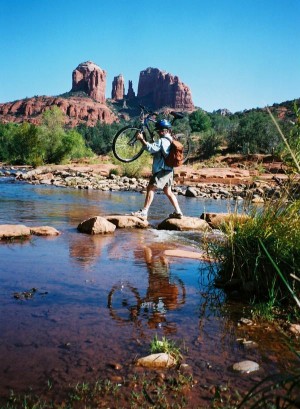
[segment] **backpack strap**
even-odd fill
[[[171,135],[167,136],[168,135],[160,137],[163,138],[167,139],[170,143],[170,146],[173,140],[172,136]],[[169,155],[165,154],[163,149],[161,149],[162,157],[163,155],[164,159]]]

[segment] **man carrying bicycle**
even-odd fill
[[[138,134],[137,139],[141,141],[146,151],[153,155],[152,175],[148,184],[144,206],[141,210],[132,213],[132,215],[146,219],[148,215],[148,211],[153,200],[156,188],[162,189],[165,195],[167,196],[174,208],[174,212],[168,216],[174,218],[182,218],[182,213],[178,203],[177,198],[172,191],[173,179],[173,168],[165,164],[165,158],[169,154],[172,137],[170,133],[171,128],[171,124],[167,119],[163,119],[156,122],[155,126],[160,138],[158,141],[151,143],[145,141],[142,133]]]

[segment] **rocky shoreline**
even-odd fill
[[[232,169],[203,169],[199,172],[190,173],[186,170],[178,170],[175,174],[175,185],[173,189],[175,194],[181,195],[192,198],[211,198],[217,200],[226,200],[231,199],[241,201],[246,200],[253,203],[263,203],[270,198],[279,198],[281,195],[283,179],[275,176],[266,180],[256,178],[252,178],[246,173],[233,174]],[[39,184],[52,185],[58,187],[68,187],[76,189],[91,189],[105,191],[131,191],[145,193],[146,188],[148,181],[148,177],[140,178],[131,178],[114,174],[109,167],[104,169],[95,171],[94,167],[82,166],[77,169],[73,166],[59,166],[45,166],[34,169],[7,167],[3,168],[0,172],[0,176],[12,177],[16,180],[32,184]],[[222,183],[222,174],[224,180]]]

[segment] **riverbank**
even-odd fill
[[[256,203],[262,203],[269,198],[279,198],[282,186],[288,179],[288,175],[282,170],[282,164],[275,164],[269,165],[269,170],[261,173],[254,169],[252,163],[252,169],[241,169],[247,165],[234,162],[230,166],[204,167],[184,165],[174,170],[174,177],[175,181],[174,192],[180,195],[203,198],[245,200]],[[141,177],[137,178],[118,175],[118,166],[104,161],[96,164],[76,163],[64,165],[55,165],[43,166],[33,169],[26,167],[12,167],[8,166],[2,167],[2,175],[14,177],[18,180],[33,184],[46,184],[61,187],[71,187],[77,189],[90,189],[106,191],[128,191],[145,192],[150,173],[150,169],[145,169]]]

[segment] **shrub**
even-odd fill
[[[224,139],[213,130],[211,129],[206,132],[201,134],[199,141],[199,152],[198,152],[203,158],[207,159],[216,154],[217,150],[219,149],[221,144],[223,140]]]
[[[239,151],[244,154],[250,154],[262,152],[265,153],[273,153],[280,142],[280,137],[271,119],[267,113],[251,111],[240,119],[239,123],[236,129],[230,132],[227,137],[228,141],[228,146],[231,151],[237,152]]]

